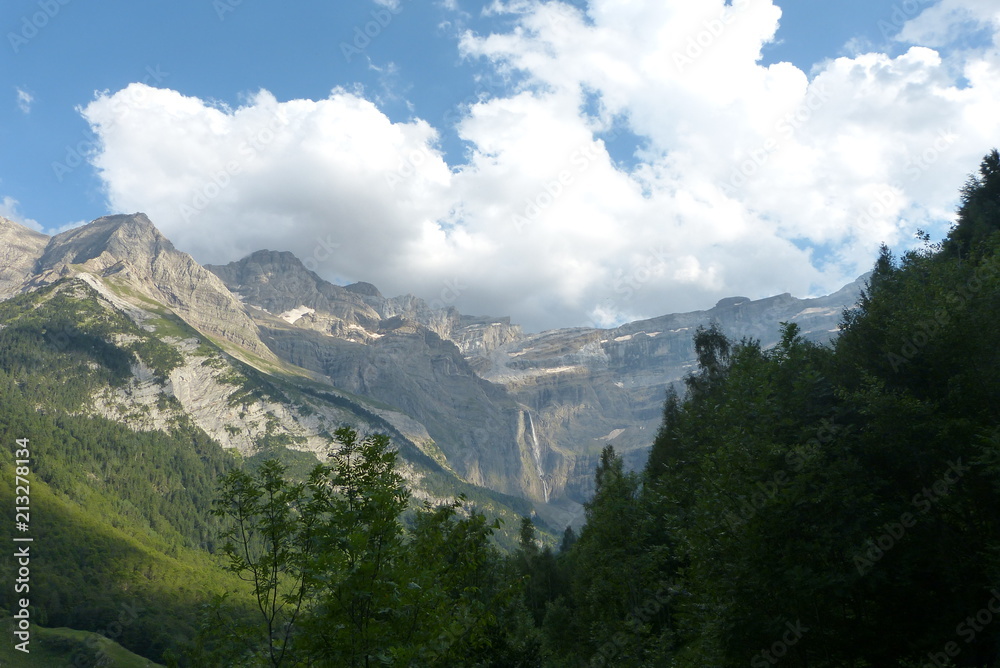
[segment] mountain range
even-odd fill
[[[224,447],[249,457],[268,448],[322,454],[336,425],[347,422],[364,431],[386,431],[392,436],[405,462],[404,471],[417,495],[431,500],[478,489],[483,502],[516,513],[534,512],[555,531],[575,518],[592,491],[593,470],[602,447],[609,442],[635,467],[642,465],[660,422],[665,392],[695,367],[693,336],[699,326],[715,323],[731,338],[753,337],[766,347],[778,342],[780,322],[796,322],[806,338],[825,342],[837,332],[843,310],[857,301],[865,276],[828,296],[803,300],[784,294],[764,299],[726,298],[710,309],[631,322],[612,329],[574,328],[527,334],[507,317],[469,316],[452,307],[434,308],[414,295],[386,297],[372,284],[334,285],[308,269],[290,252],[262,250],[228,265],[202,265],[172,245],[143,213],[108,216],[50,238],[0,217],[0,301],[25,293],[59,292],[123,314],[166,347],[156,358],[139,356],[125,385],[103,388],[90,397],[87,410],[139,429],[167,429],[179,420],[189,420]],[[48,339],[57,347],[62,333],[53,330]]]

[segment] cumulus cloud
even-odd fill
[[[442,217],[447,204],[442,194],[451,173],[433,146],[437,133],[426,123],[393,124],[371,103],[345,90],[336,90],[325,101],[295,100],[279,103],[269,92],[261,91],[236,110],[220,107],[170,91],[134,84],[116,94],[100,96],[82,111],[100,137],[102,147],[93,161],[105,182],[109,200],[114,210],[144,210],[177,244],[205,262],[225,262],[263,247],[290,248],[306,260],[324,246],[340,248],[337,259],[321,268],[348,276],[384,275],[377,265],[398,266],[409,246],[418,242],[423,227]],[[413,166],[406,161],[419,162],[421,178],[409,179]]]
[[[780,8],[769,0],[639,3],[592,0],[584,11],[559,1],[494,2],[489,11],[513,15],[515,26],[508,33],[463,35],[461,54],[522,83],[462,108],[456,129],[471,148],[463,164],[448,165],[437,145],[439,129],[424,121],[394,122],[360,94],[336,88],[327,99],[279,101],[263,90],[235,109],[140,84],[99,96],[81,111],[102,141],[94,160],[114,211],[145,211],[177,246],[204,262],[228,262],[260,248],[291,250],[329,280],[369,280],[390,294],[407,292],[472,313],[508,314],[531,329],[591,324],[608,325],[639,317],[710,306],[721,297],[739,294],[757,298],[786,290],[801,295],[832,291],[868,269],[880,243],[907,244],[917,226],[943,233],[965,176],[998,140],[1000,94],[997,49],[964,50],[959,56],[917,45],[896,56],[870,52],[817,64],[808,74],[788,63],[760,65],[761,47],[779,37]],[[623,129],[643,140],[628,166],[613,160],[605,141]],[[922,15],[900,26],[916,39]],[[944,1],[986,11],[987,3]],[[975,26],[996,26],[981,11]]]

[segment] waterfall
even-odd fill
[[[537,472],[542,485],[544,498],[546,504],[549,500],[549,485],[543,470],[541,462],[541,454],[540,447],[530,411],[525,411],[527,417],[532,443],[532,452],[536,467]]]

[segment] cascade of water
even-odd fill
[[[549,485],[543,470],[541,462],[541,454],[540,447],[531,415],[529,411],[525,411],[527,418],[532,441],[532,451],[535,462],[537,472],[543,488],[544,501],[547,503],[549,499]]]

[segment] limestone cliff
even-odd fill
[[[0,216],[0,299],[5,299],[20,292],[26,282],[34,275],[36,263],[41,256],[50,238]]]
[[[520,327],[511,325],[509,318],[497,318],[464,316],[452,307],[434,308],[421,299],[410,294],[386,299],[375,286],[366,283],[339,286],[329,283],[307,268],[290,252],[261,250],[241,260],[224,265],[205,265],[247,304],[254,306],[297,326],[351,341],[370,343],[377,338],[378,323],[398,317],[411,321],[458,345],[463,354],[487,352],[522,335]]]
[[[532,411],[544,466],[554,496],[584,502],[592,491],[592,475],[599,451],[608,442],[629,456],[640,467],[659,425],[667,387],[679,384],[695,367],[694,334],[699,326],[715,323],[735,341],[745,337],[759,340],[765,348],[779,341],[781,322],[796,322],[806,338],[822,343],[837,333],[842,311],[856,302],[866,276],[831,295],[813,299],[798,299],[786,294],[755,301],[741,297],[722,299],[713,309],[664,316],[630,323],[608,330],[585,328],[554,330],[520,337],[485,354],[474,355],[470,361],[484,378],[505,386],[512,396]]]
[[[265,360],[278,361],[260,340],[256,327],[240,303],[217,277],[199,265],[190,255],[176,250],[143,213],[104,217],[52,237],[37,261],[30,284],[34,286],[47,284],[64,277],[86,272],[96,275],[139,297],[144,297],[168,308],[200,332],[229,342]]]
[[[693,336],[698,326],[716,322],[731,338],[753,337],[767,347],[778,341],[780,321],[796,321],[807,338],[823,342],[837,332],[841,311],[856,301],[862,279],[827,297],[801,300],[786,294],[759,300],[736,297],[724,299],[710,310],[667,315],[607,330],[588,328],[562,329],[527,335],[507,318],[466,316],[451,308],[433,308],[413,295],[386,298],[370,283],[336,287],[308,270],[290,253],[261,251],[226,266],[209,266],[250,307],[268,345],[282,358],[323,374],[338,388],[394,405],[424,424],[454,469],[475,483],[542,501],[568,500],[570,510],[588,498],[597,455],[606,442],[615,445],[635,467],[641,466],[658,427],[666,388],[681,381],[694,367]]]
[[[391,405],[423,424],[451,468],[469,482],[506,493],[546,500],[545,486],[534,455],[535,446],[523,428],[523,409],[504,389],[479,377],[450,336],[454,335],[472,349],[488,350],[505,340],[492,325],[484,327],[478,319],[461,317],[454,309],[431,309],[423,300],[410,296],[386,299],[371,285],[334,286],[311,272],[289,253],[262,251],[225,266],[208,266],[247,304],[269,347],[290,363],[322,374],[337,388]]]
[[[468,316],[447,305],[436,307],[413,295],[386,297],[371,283],[336,286],[309,271],[292,253],[264,250],[224,266],[201,266],[170,243],[143,214],[109,216],[50,238],[0,218],[0,300],[69,277],[81,278],[109,304],[173,345],[185,360],[163,380],[137,365],[132,384],[95,397],[95,410],[153,428],[164,428],[181,414],[225,445],[248,452],[273,439],[315,452],[332,424],[342,420],[390,429],[409,449],[414,462],[426,458],[440,470],[493,490],[533,500],[540,512],[569,517],[590,494],[594,467],[601,448],[611,442],[634,468],[641,466],[658,427],[666,387],[679,383],[694,367],[693,335],[698,326],[716,322],[731,338],[753,337],[767,347],[778,341],[780,321],[797,322],[807,338],[824,342],[836,333],[842,310],[856,301],[862,279],[827,297],[798,300],[787,293],[766,299],[726,298],[708,310],[662,316],[609,329],[577,328],[526,334],[506,317]],[[301,378],[331,394],[327,402],[241,393],[241,388],[265,386],[287,377]],[[250,364],[244,372],[227,354]],[[164,408],[163,395],[175,402]]]

